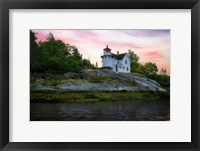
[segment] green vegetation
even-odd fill
[[[31,66],[30,64],[31,73],[45,73],[58,74],[62,75],[63,73],[70,72],[79,72],[83,69],[92,68],[96,68],[91,64],[89,60],[85,59],[84,60],[76,47],[69,44],[65,44],[63,41],[59,40],[55,40],[55,39],[52,33],[49,33],[49,34],[46,41],[37,43],[36,40],[37,40],[36,35],[37,33],[30,31],[30,57],[31,55],[30,62]]]
[[[109,82],[115,84],[119,84],[120,81],[116,79],[114,79],[110,77],[91,77],[87,80],[89,81],[87,82],[96,83]],[[130,84],[129,82],[128,84]]]
[[[148,62],[144,64],[140,64],[139,61],[139,56],[136,56],[138,55],[133,52],[135,51],[129,50],[128,53],[131,60],[131,72],[139,73],[151,79],[156,81],[157,82],[164,88],[170,88],[170,76],[166,75],[166,69],[161,68],[160,74],[157,73],[158,71],[157,65],[155,63],[149,62]]]
[[[165,98],[169,98],[169,93],[165,93],[147,92],[140,92],[128,93],[118,92],[116,93],[31,93],[31,102],[36,102],[57,103],[77,102],[88,102],[107,101],[128,101],[132,100],[133,101],[145,99],[149,100],[154,99],[159,99],[165,97]]]
[[[61,82],[60,80],[46,80],[44,83],[44,81],[40,83],[46,86],[56,86],[62,83]]]
[[[88,81],[88,82],[95,83],[101,83],[105,80],[101,77],[90,77]]]
[[[143,65],[139,63],[139,56],[136,56],[138,55],[133,52],[135,51],[129,50],[128,49],[128,53],[131,60],[131,72],[139,73],[145,75],[156,74],[158,71],[157,65],[154,63],[150,62],[146,63]],[[166,69],[165,72],[166,74]]]
[[[147,76],[149,77],[148,78],[152,79],[156,81],[164,88],[170,88],[170,77],[166,75],[151,74]]]
[[[32,81],[31,84],[32,86],[36,85],[41,84],[45,86],[56,86],[62,84],[68,83],[75,84],[80,81],[81,82],[87,81],[82,79],[81,80],[79,79],[68,79],[58,78],[60,79],[56,78],[50,78],[52,79],[48,79],[36,81]]]
[[[128,50],[128,53],[131,60],[131,65],[130,63],[131,68],[131,72],[138,72],[138,68],[140,64],[139,63],[139,56],[136,56],[138,55],[133,52],[135,51]]]

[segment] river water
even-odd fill
[[[31,103],[30,110],[30,120],[33,121],[170,121],[170,100],[135,100],[133,101],[113,101],[101,102],[79,103]]]

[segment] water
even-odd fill
[[[134,101],[115,101],[101,102],[79,103],[31,103],[30,110],[30,120],[33,121],[166,121],[170,120],[170,100],[136,100]]]

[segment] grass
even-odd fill
[[[46,79],[44,80],[43,80],[32,82],[31,83],[32,86],[36,85],[41,84],[45,86],[54,86],[54,87],[58,85],[68,83],[75,84],[79,81],[86,81],[82,79]]]
[[[75,84],[80,81],[81,82],[87,81],[91,83],[98,83],[109,82],[114,83],[116,84],[120,82],[116,80],[108,77],[91,77],[87,80],[81,79],[54,79],[56,78],[52,79],[47,79],[34,82],[31,82],[32,86],[39,84],[41,84],[45,86],[54,86],[54,87],[60,84],[71,83],[71,84]]]
[[[126,84],[128,86],[135,86],[136,84],[136,82],[132,81],[127,81],[123,80],[125,81],[120,81],[119,79],[115,79],[110,77],[90,77],[88,80],[88,82],[93,83],[102,83],[104,82],[111,83],[116,85],[120,85],[120,83],[124,82],[124,84]]]
[[[105,80],[101,77],[90,77],[88,80],[88,82],[95,83],[101,83]]]
[[[42,83],[42,84],[46,86],[56,86],[60,84],[61,82],[58,80],[49,80]]]
[[[95,83],[110,82],[111,83],[118,83],[119,81],[110,77],[91,77],[88,79],[88,82]]]
[[[107,101],[119,101],[123,100],[124,101],[128,101],[133,100],[131,101],[146,99],[148,100],[153,99],[159,99],[163,97],[168,98],[168,96],[166,96],[152,92],[140,92],[128,93],[118,92],[116,93],[31,93],[31,99],[30,97],[31,102],[41,102],[56,103],[77,102],[88,102]]]

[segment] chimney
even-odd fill
[[[119,55],[119,51],[117,51],[117,55]]]

